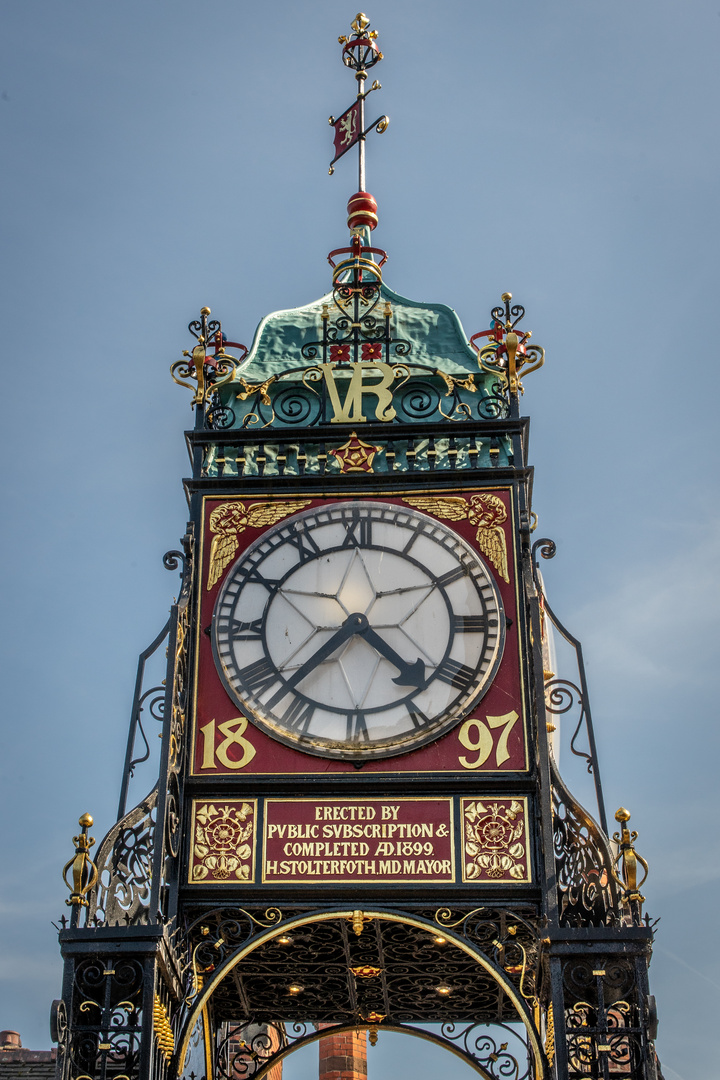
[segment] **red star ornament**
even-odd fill
[[[383,448],[362,442],[357,436],[356,432],[353,432],[349,440],[343,446],[329,452],[339,461],[341,472],[373,472],[372,465],[374,456]]]

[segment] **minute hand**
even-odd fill
[[[392,663],[400,672],[399,676],[392,681],[401,685],[411,685],[419,687],[425,682],[425,667],[420,657],[413,663],[406,662],[373,628],[369,626],[361,632],[363,637],[373,648]]]

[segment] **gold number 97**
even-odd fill
[[[459,762],[465,769],[476,769],[485,764],[495,748],[495,764],[497,768],[509,759],[508,741],[511,730],[519,717],[516,710],[500,716],[488,716],[483,720],[479,718],[472,718],[463,723],[458,733],[458,740],[465,749],[478,754],[477,758],[471,761],[465,756],[459,756]],[[492,731],[496,729],[501,729],[496,745]]]

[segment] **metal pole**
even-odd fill
[[[367,73],[362,69],[357,72],[356,77],[358,84],[358,98],[359,102],[358,119],[360,131],[359,146],[359,191],[365,191],[365,106],[364,83]]]

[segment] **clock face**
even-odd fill
[[[216,667],[231,698],[270,736],[305,752],[326,757],[353,759],[381,758],[404,753],[439,737],[470,711],[490,685],[503,653],[505,619],[497,587],[483,560],[462,538],[439,522],[415,510],[381,502],[357,501],[306,511],[270,529],[232,565],[217,601],[211,629]]]

